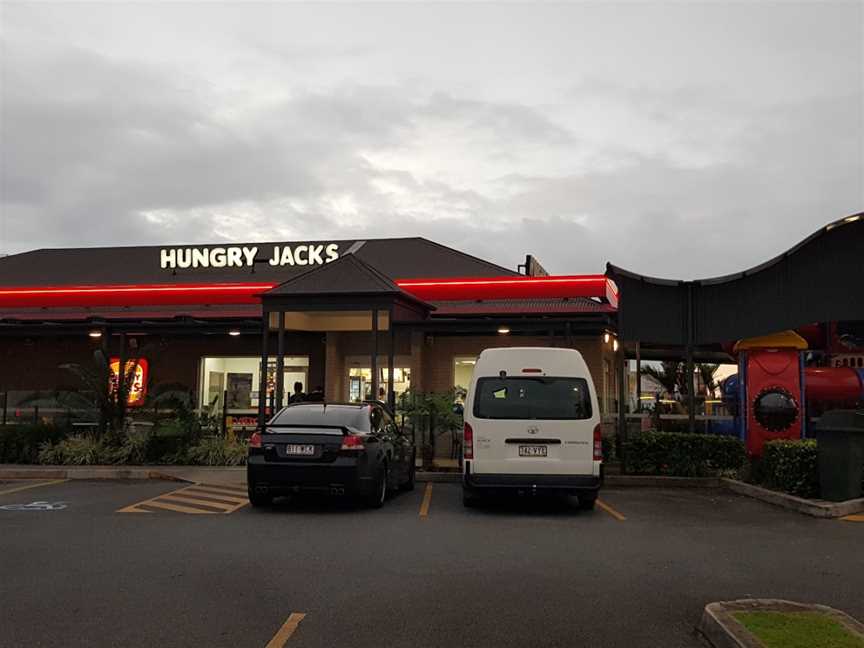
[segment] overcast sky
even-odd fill
[[[421,235],[512,267],[532,252],[554,274],[603,272],[606,261],[649,275],[691,278],[735,272],[777,255],[828,222],[864,209],[864,3],[569,4],[170,4],[3,4],[0,8],[2,164],[0,254],[42,247],[410,236]]]

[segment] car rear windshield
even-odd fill
[[[369,407],[345,405],[302,404],[288,407],[282,411],[270,422],[271,426],[287,425],[296,426],[321,426],[348,427],[359,431],[368,432],[370,428]],[[270,431],[279,432],[278,427]]]
[[[587,419],[592,416],[591,400],[587,380],[580,378],[548,377],[515,377],[493,378],[478,379],[474,404],[474,414],[477,418],[522,420],[526,419],[553,420],[574,420]]]

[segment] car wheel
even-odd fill
[[[248,499],[252,507],[256,507],[257,508],[269,506],[272,502],[272,496],[260,493],[256,491],[254,484],[250,483],[247,488]]]
[[[595,509],[596,501],[597,498],[595,494],[594,496],[578,496],[579,508],[583,510],[589,511]]]
[[[367,505],[371,508],[381,508],[386,500],[387,494],[387,488],[389,476],[389,472],[386,464],[383,464],[379,469],[372,492],[367,496]]]
[[[411,462],[409,469],[409,473],[408,478],[402,488],[406,491],[413,491],[415,487],[416,475],[416,463],[413,456]]]

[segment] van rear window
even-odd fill
[[[546,377],[512,377],[496,378],[491,377],[478,379],[474,404],[474,416],[478,418],[521,420],[525,419],[548,420],[574,420],[587,419],[592,416],[591,400],[587,380],[580,378]]]

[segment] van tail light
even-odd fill
[[[594,429],[593,436],[593,461],[603,461],[602,435],[602,428],[601,424],[597,424]]]
[[[341,451],[365,451],[365,445],[363,437],[359,435],[348,434],[342,437]]]
[[[256,431],[250,436],[248,444],[248,448],[262,448],[262,437],[260,433]]]
[[[466,422],[463,429],[463,459],[469,460],[473,460],[473,428]]]

